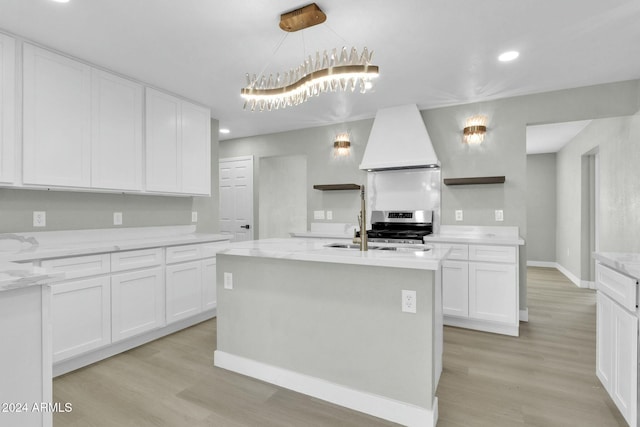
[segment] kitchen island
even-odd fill
[[[401,424],[426,426],[435,425],[437,420],[437,400],[435,392],[442,368],[442,322],[439,264],[446,251],[409,249],[400,251],[347,249],[326,247],[332,240],[294,238],[235,243],[218,254],[217,287],[218,297],[217,346],[214,365]],[[415,313],[402,311],[406,303],[415,308]],[[410,301],[403,300],[403,291],[415,291],[415,296],[404,296]]]

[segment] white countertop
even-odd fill
[[[32,266],[28,261],[122,251],[208,242],[229,241],[229,236],[217,234],[197,233],[194,226],[169,226],[167,227],[150,227],[94,230],[76,230],[66,231],[0,234],[0,291],[15,289],[40,284],[63,277],[63,273],[51,273],[42,268]]]
[[[353,234],[336,233],[324,232],[315,232],[310,231],[306,232],[290,232],[291,237],[315,238],[330,239],[349,239],[349,240],[353,239]]]
[[[423,237],[424,243],[447,243],[470,244],[481,244],[511,246],[518,246],[526,244],[524,239],[519,236],[518,227],[508,226],[458,226],[442,225],[438,234],[433,234]]]
[[[239,256],[286,259],[290,260],[323,262],[347,264],[434,270],[438,269],[441,261],[449,251],[434,247],[430,245],[417,245],[413,248],[428,247],[430,251],[421,251],[408,249],[400,251],[388,251],[371,249],[363,253],[359,249],[333,248],[325,247],[331,243],[339,243],[344,244],[345,242],[328,239],[306,238],[292,238],[288,239],[269,239],[253,241],[231,243],[228,247],[218,253]],[[387,244],[370,242],[368,246],[394,246]]]
[[[4,262],[0,262],[0,292],[32,286],[45,284],[53,280],[64,277],[64,273],[60,272],[48,272],[44,269],[39,267],[35,267],[30,264],[23,264]]]
[[[81,230],[29,233],[0,234],[0,261],[25,261],[113,252],[149,248],[230,240],[228,235],[201,233],[197,233],[194,226],[170,226],[168,227],[150,227],[92,230]]]
[[[601,263],[632,277],[640,281],[640,253],[626,253],[604,252],[594,252],[594,258]]]

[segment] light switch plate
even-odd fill
[[[36,227],[45,227],[46,225],[46,212],[44,211],[34,211],[33,214],[33,226]]]
[[[461,210],[456,210],[455,213],[455,220],[458,221],[463,221],[463,211]]]
[[[331,220],[333,219],[333,215],[332,211],[326,211],[326,218],[327,220]]]
[[[196,223],[198,220],[198,215],[197,211],[192,211],[191,217],[191,221],[194,223]]]
[[[325,214],[323,210],[318,210],[314,211],[314,219],[317,220],[324,220],[325,218]]]
[[[122,212],[114,212],[113,215],[113,224],[116,225],[122,225],[123,223],[123,216]]]
[[[224,289],[229,289],[229,290],[233,289],[233,276],[231,272],[224,272]]]
[[[495,210],[495,221],[504,221],[504,217],[503,210]]]

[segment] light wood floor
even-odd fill
[[[595,295],[593,291],[578,289],[555,269],[528,268],[528,293],[529,323],[521,323],[521,336],[517,338],[445,327],[444,368],[438,389],[440,416],[438,426],[626,426],[625,422],[595,376]],[[393,424],[211,366],[216,339],[216,321],[212,320],[55,379],[54,384],[54,401],[73,404],[73,412],[54,415],[54,427],[99,426],[169,426],[173,427],[228,426],[389,426]]]

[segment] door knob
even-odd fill
[[[241,225],[240,228],[243,228],[248,230],[249,228],[250,230],[250,225],[248,224],[244,225]]]

